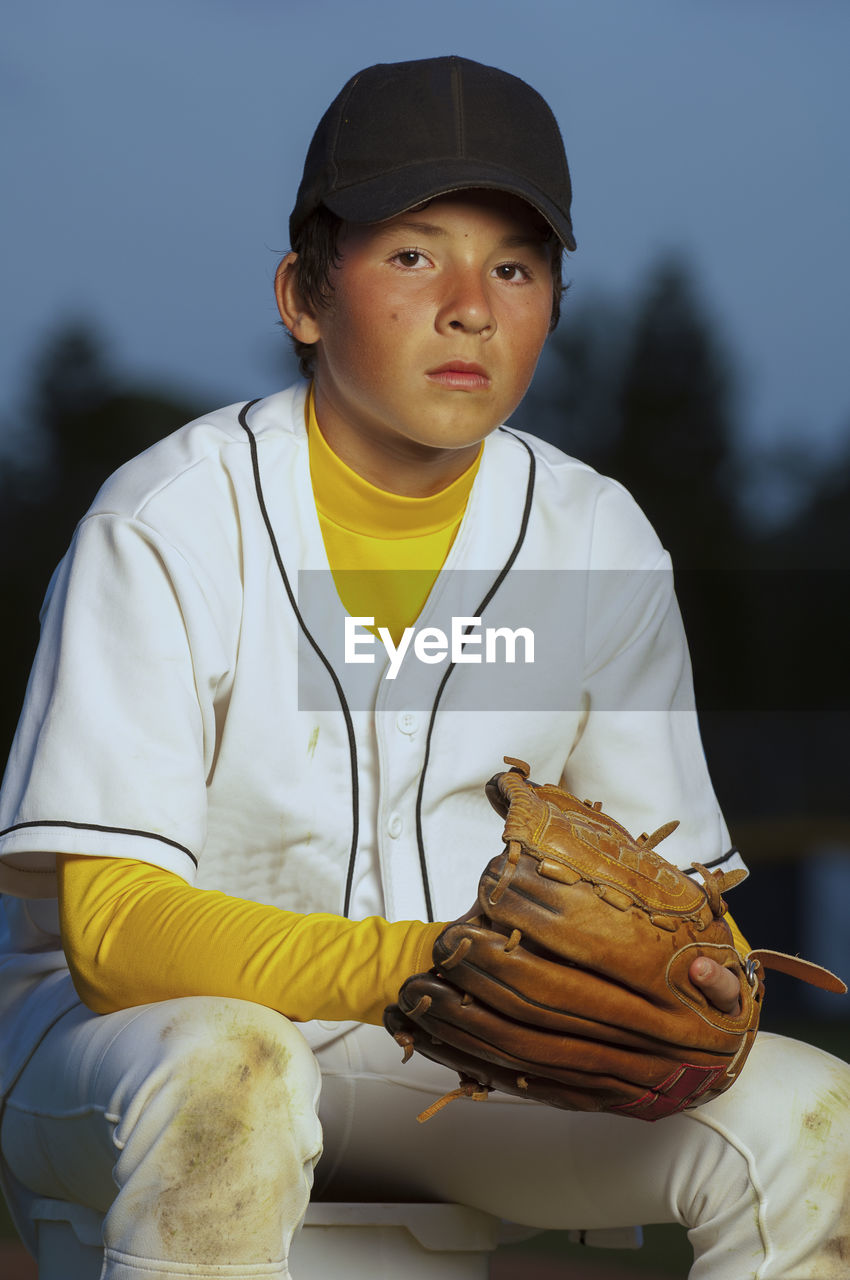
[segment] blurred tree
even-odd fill
[[[676,573],[677,590],[690,641],[698,697],[702,708],[738,706],[749,693],[755,656],[744,618],[747,605],[747,537],[738,509],[738,480],[731,406],[732,372],[683,262],[673,258],[659,262],[636,303],[619,382],[620,433],[610,459],[611,471],[634,494],[671,554]]]
[[[612,471],[636,497],[671,552],[677,567],[727,569],[738,562],[741,532],[736,500],[737,477],[730,403],[731,371],[712,327],[697,300],[695,288],[683,263],[671,258],[658,264],[638,302],[630,329],[619,380],[618,399],[620,430],[611,458]]]
[[[850,423],[843,451],[816,474],[809,460],[804,472],[808,497],[782,525],[763,531],[754,542],[751,609],[752,627],[760,636],[761,680],[775,728],[763,748],[765,787],[795,795],[798,806],[816,822],[838,815],[850,816],[847,781],[850,764],[850,664],[847,656],[850,651]]]
[[[4,459],[0,480],[0,597],[5,625],[0,632],[0,653],[6,678],[0,692],[0,758],[4,760],[21,705],[27,674],[38,639],[38,611],[51,574],[66,548],[76,524],[90,504],[100,485],[120,464],[199,413],[199,407],[182,397],[128,385],[109,359],[105,343],[88,323],[76,320],[50,335],[35,359],[28,393],[27,432],[17,431],[22,453]]]
[[[34,423],[39,431],[47,437],[51,451],[51,466],[60,467],[67,462],[75,466],[77,453],[88,448],[84,430],[82,439],[72,441],[69,427],[78,422],[85,422],[87,415],[97,411],[116,389],[116,374],[108,359],[104,342],[86,322],[76,319],[50,335],[36,359],[31,377],[30,403]]]
[[[627,338],[627,313],[622,305],[601,297],[592,297],[577,307],[565,299],[563,319],[549,340],[530,391],[512,419],[512,423],[546,440],[604,473],[609,472],[613,452],[621,433],[618,396],[624,344]]]
[[[805,498],[782,525],[759,539],[760,559],[763,563],[808,571],[827,571],[845,574],[850,570],[850,420],[842,433],[844,446],[832,460],[817,469],[808,461],[808,475],[804,470],[807,459],[806,447],[801,443],[796,454],[792,452],[786,464],[798,474],[803,471],[806,482]],[[842,605],[850,607],[846,594],[842,593]]]

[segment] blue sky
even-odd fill
[[[808,436],[821,451],[835,449],[850,433],[850,253],[850,167],[848,163],[850,7],[844,0],[433,0],[301,0],[6,0],[0,61],[1,161],[4,176],[0,380],[12,417],[23,404],[27,364],[48,329],[73,315],[88,316],[102,327],[122,368],[188,389],[213,404],[266,394],[287,378],[270,287],[277,257],[287,246],[287,220],[307,142],[324,108],[350,73],[372,63],[455,52],[503,67],[533,83],[551,103],[564,133],[574,181],[577,251],[569,267],[576,302],[600,290],[625,297],[644,278],[660,252],[681,250],[693,261],[705,299],[741,369],[741,417],[756,445]]]

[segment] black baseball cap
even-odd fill
[[[458,190],[483,188],[509,192],[526,201],[543,216],[567,250],[576,248],[570,215],[571,182],[561,134],[551,109],[539,93],[513,74],[456,56],[374,65],[352,76],[321,119],[311,142],[290,223],[291,243],[295,243],[305,221],[321,204],[346,221],[362,223],[380,222],[437,196]]]

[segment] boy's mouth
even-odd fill
[[[490,384],[490,378],[485,369],[477,364],[460,360],[450,360],[444,364],[427,372],[428,379],[451,389],[470,390],[487,389]]]

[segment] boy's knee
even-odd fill
[[[125,1164],[133,1164],[152,1143],[172,1151],[168,1161],[182,1160],[182,1177],[241,1155],[245,1157],[254,1147],[271,1153],[258,1163],[273,1166],[275,1153],[297,1159],[319,1152],[321,1137],[316,1113],[321,1079],[315,1058],[299,1030],[281,1015],[260,1005],[236,1000],[199,997],[172,1002],[168,1011],[160,1005],[156,1024],[146,1029],[158,1037],[156,1068],[139,1080],[115,1130],[115,1140]]]
[[[121,1152],[115,1170],[117,1185],[129,1194],[117,1200],[107,1222],[109,1238],[119,1250],[132,1217],[136,1238],[144,1221],[145,1250],[174,1252],[199,1263],[217,1261],[234,1249],[240,1260],[254,1260],[258,1247],[265,1257],[280,1257],[283,1223],[296,1224],[306,1206],[314,1163],[321,1151],[321,1128],[316,1114],[320,1079],[317,1064],[300,1031],[279,1014],[251,1003],[224,999],[192,998],[176,1002],[157,1026],[161,1052],[158,1066],[135,1097],[114,1135]]]
[[[276,1108],[281,1104],[315,1110],[320,1084],[320,1071],[310,1048],[298,1028],[277,1012],[253,1003],[220,998],[197,997],[180,1001],[172,1017],[163,1025],[159,1033],[163,1064],[171,1081],[179,1081],[190,1095],[208,1094],[227,1102],[248,1104],[252,1099],[259,1104]]]

